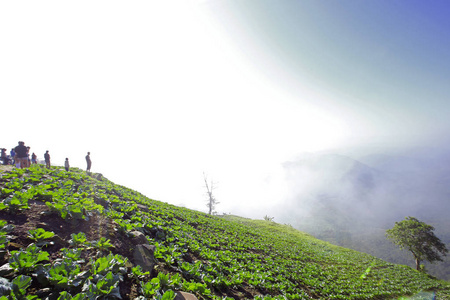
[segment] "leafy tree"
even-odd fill
[[[413,254],[416,264],[416,269],[420,271],[420,263],[423,261],[428,261],[432,263],[435,261],[442,261],[441,255],[444,256],[449,252],[444,243],[437,237],[433,234],[434,227],[418,220],[418,219],[410,216],[399,222],[395,222],[394,228],[386,230],[386,237],[401,248],[399,249],[407,249]]]

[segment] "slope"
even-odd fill
[[[77,168],[69,172],[54,167],[48,170],[37,164],[28,169],[14,169],[1,173],[0,219],[5,220],[0,225],[0,247],[2,251],[0,274],[0,291],[5,299],[173,299],[177,290],[192,293],[200,299],[346,299],[392,299],[422,292],[437,293],[439,299],[450,299],[450,287],[448,283],[436,280],[409,267],[387,263],[372,256],[326,243],[291,228],[270,222],[249,220],[232,216],[218,217],[148,199],[137,192],[114,184],[99,174],[86,174]],[[147,242],[154,246],[155,267],[147,272],[137,266],[133,252],[139,243],[136,232],[143,233]],[[426,299],[430,294],[422,293],[420,299]]]
[[[448,161],[448,152],[441,154],[429,150],[423,154],[410,151],[409,156],[399,155],[373,155],[357,160],[342,155],[322,154],[305,156],[300,159],[289,162],[284,165],[285,175],[288,185],[286,190],[290,191],[289,199],[283,207],[283,212],[275,216],[277,221],[291,224],[296,228],[311,234],[318,238],[337,245],[368,253],[393,263],[407,264],[414,267],[412,255],[407,251],[401,251],[385,238],[385,231],[407,216],[413,216],[435,227],[437,236],[445,243],[450,244],[450,239],[448,211],[450,210],[450,188]],[[450,280],[450,257],[446,257],[443,262],[432,264],[425,263],[430,274],[445,280]]]

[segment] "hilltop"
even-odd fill
[[[68,172],[56,167],[47,169],[37,164],[28,169],[0,169],[0,220],[0,269],[0,293],[11,295],[0,299],[143,299],[173,299],[178,291],[194,294],[199,299],[320,299],[396,299],[400,297],[416,295],[414,299],[431,299],[434,292],[441,299],[450,299],[450,284],[433,278],[406,266],[392,264],[367,254],[329,244],[285,225],[230,216],[214,216],[152,200],[133,190],[114,184],[99,174],[88,174],[76,168]],[[142,263],[138,261],[137,248],[148,254]]]

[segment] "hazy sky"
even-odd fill
[[[151,198],[206,211],[203,183],[203,171],[217,183],[216,197],[220,202],[218,212],[246,211],[250,217],[264,217],[263,203],[278,201],[284,186],[277,178],[278,164],[296,153],[359,145],[399,145],[448,139],[450,103],[450,18],[450,3],[446,1],[303,1],[271,0],[199,1],[42,1],[0,2],[0,92],[2,129],[0,135],[0,147],[13,148],[21,139],[42,159],[45,150],[49,150],[54,164],[62,165],[66,156],[73,166],[85,168],[84,156],[90,150],[93,163],[92,171],[101,173],[112,181],[140,191]]]

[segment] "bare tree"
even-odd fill
[[[213,195],[213,191],[215,188],[214,183],[211,179],[211,181],[208,185],[208,180],[206,175],[207,174],[203,173],[204,176],[205,186],[207,190],[207,194],[208,198],[207,202],[207,206],[209,210],[209,213],[210,215],[214,213],[215,206],[221,202],[219,202],[217,201]]]
[[[271,217],[267,215],[265,217],[264,215],[264,220],[267,221],[272,222],[274,218],[275,217]]]

